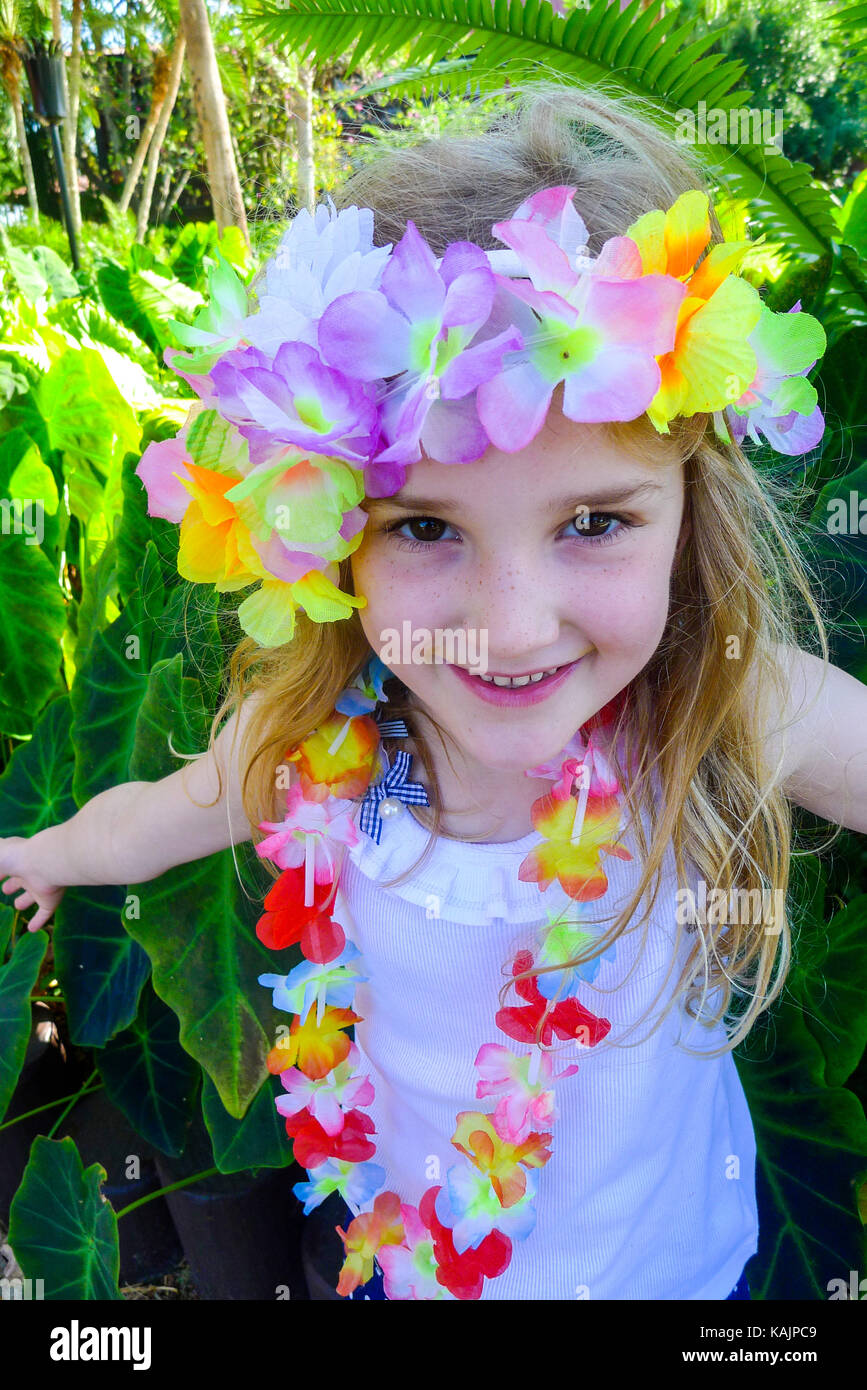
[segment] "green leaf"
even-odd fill
[[[71,790],[73,754],[70,736],[71,708],[69,696],[65,694],[51,701],[37,722],[31,739],[16,746],[0,778],[0,836],[33,836],[47,826],[63,822],[76,813],[76,807]]]
[[[82,292],[77,280],[57,253],[48,246],[35,246],[33,250],[33,258],[41,274],[46,281],[51,293],[56,300],[79,296]]]
[[[118,1287],[119,1251],[116,1213],[99,1191],[107,1176],[103,1166],[96,1162],[85,1170],[73,1139],[67,1137],[57,1142],[37,1134],[21,1184],[11,1202],[8,1238],[26,1278],[44,1280],[44,1296],[47,1301],[80,1300],[124,1301]]]
[[[52,470],[42,461],[37,446],[31,442],[31,446],[16,467],[9,480],[9,496],[37,501],[46,513],[53,515],[58,511],[59,499],[56,482]]]
[[[811,517],[812,545],[811,559],[820,566],[819,581],[839,615],[835,620],[835,662],[860,679],[867,679],[864,649],[864,629],[867,624],[867,595],[864,584],[864,576],[867,565],[867,512],[860,506],[867,490],[867,461],[842,478],[833,476],[816,495]],[[837,468],[838,451],[831,451],[831,466]]]
[[[87,652],[78,670],[71,694],[73,714],[73,738],[76,762],[73,789],[78,806],[109,786],[128,779],[128,765],[134,739],[136,714],[147,687],[147,674],[154,662],[163,656],[169,635],[159,626],[166,598],[162,571],[152,543],[147,544],[143,563],[141,589],[107,630],[94,629]]]
[[[0,726],[5,732],[18,736],[32,729],[32,722],[55,691],[62,689],[60,639],[66,625],[66,605],[54,567],[38,544],[39,533],[23,512],[21,533],[0,533],[0,590],[4,597],[0,612]]]
[[[130,761],[130,780],[155,781],[178,770],[179,760],[170,752],[169,737],[179,753],[200,753],[207,745],[210,723],[200,683],[196,679],[183,676],[184,664],[183,655],[179,652],[173,656],[156,662],[149,674],[147,689],[137,714],[133,749]]]
[[[264,1167],[283,1168],[293,1163],[293,1145],[286,1132],[285,1120],[276,1109],[275,1097],[283,1093],[278,1078],[269,1076],[262,1085],[243,1117],[239,1120],[228,1113],[213,1082],[207,1075],[203,1077],[202,1108],[204,1119],[212,1142],[216,1164],[223,1174]]]
[[[48,943],[47,933],[42,929],[31,933],[25,929],[19,936],[9,961],[0,965],[0,1036],[2,1043],[0,1050],[0,1121],[5,1114],[15,1089],[24,1060],[32,1026],[30,996],[36,982]],[[14,916],[14,910],[5,903],[0,905],[1,932],[5,935]]]
[[[147,955],[125,929],[126,916],[139,910],[138,901],[124,887],[116,885],[96,886],[88,885],[69,887],[56,910],[53,938],[56,973],[63,991],[71,1040],[81,1047],[103,1047],[112,1036],[132,1023],[138,1011],[141,991],[151,969]]]
[[[105,476],[110,475],[115,459],[119,465],[125,451],[136,449],[142,436],[135,415],[116,387],[99,352],[83,347],[79,352],[66,352],[52,367],[42,380],[38,389],[39,407],[47,425],[51,448],[63,452],[73,464],[92,466]]]
[[[867,1174],[867,1121],[861,1101],[841,1084],[852,1071],[867,1042],[867,1015],[862,1007],[867,974],[867,940],[864,897],[854,900],[826,926],[824,920],[824,868],[816,861],[801,868],[803,882],[794,882],[790,914],[797,927],[797,950],[782,998],[769,1010],[771,1027],[753,1030],[734,1056],[753,1120],[757,1146],[756,1186],[759,1215],[759,1249],[745,1272],[758,1298],[773,1300],[827,1300],[830,1281],[863,1267],[867,1246],[858,1211],[857,1188]]]
[[[15,280],[21,293],[31,304],[35,304],[47,294],[49,286],[47,276],[31,254],[13,245],[7,245],[4,253]]]
[[[239,884],[231,850],[177,866],[154,881],[136,886],[141,902],[141,919],[128,922],[128,930],[147,951],[152,963],[154,990],[180,1019],[180,1043],[213,1080],[225,1109],[240,1120],[267,1075],[266,1058],[277,1037],[276,1027],[287,1019],[273,1008],[269,992],[257,982],[260,973],[284,973],[299,962],[297,946],[280,952],[268,951],[255,936],[255,923],[261,914],[261,897],[250,900]],[[255,855],[247,842],[235,845],[235,855],[248,874],[253,870]]]
[[[140,337],[161,360],[163,348],[172,344],[172,336],[167,322],[180,311],[192,312],[203,303],[203,297],[180,280],[173,278],[168,267],[160,274],[151,255],[151,266],[146,265],[147,257],[141,254],[136,257],[131,254],[129,267],[107,259],[97,270],[97,282],[103,303],[108,311]],[[144,248],[134,247],[133,251],[143,252]],[[142,265],[136,269],[136,260]]]
[[[167,580],[176,579],[176,561],[178,545],[178,526],[164,519],[147,515],[147,492],[134,471],[141,459],[137,452],[125,454],[122,466],[122,488],[123,504],[120,525],[117,535],[117,585],[124,602],[128,602],[138,589],[145,548],[149,540],[153,543]],[[177,422],[165,422],[171,425],[171,436],[177,433]]]
[[[31,531],[46,554],[58,553],[65,539],[66,523],[65,507],[61,509],[54,472],[44,461],[37,444],[24,428],[17,426],[0,438],[0,505],[4,515],[4,530],[19,528],[19,534]],[[7,513],[9,517],[8,526],[5,520]]]
[[[142,991],[138,1013],[130,1026],[108,1041],[98,1055],[98,1068],[110,1099],[126,1116],[133,1128],[150,1144],[169,1156],[180,1156],[184,1150],[199,1073],[198,1066],[178,1043],[178,1019],[155,994],[149,983]]]
[[[110,599],[116,606],[117,589],[117,546],[112,540],[102,550],[97,560],[88,568],[84,577],[82,597],[77,616],[77,635],[73,658],[77,672],[82,665],[95,633],[107,625],[106,605]]]

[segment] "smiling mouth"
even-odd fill
[[[547,677],[552,676],[571,663],[563,663],[552,668],[545,668],[536,672],[522,675],[508,676],[469,672],[487,683],[495,685],[500,688],[516,688],[537,683]]]
[[[489,673],[483,674],[458,665],[455,669],[465,676],[480,680],[487,685],[503,690],[518,689],[541,683],[554,677],[577,664],[583,658],[579,658],[547,668],[541,668],[534,672],[512,675]]]

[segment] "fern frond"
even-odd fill
[[[662,14],[663,0],[641,9],[642,0],[632,0],[625,10],[601,0],[563,19],[543,0],[416,0],[247,0],[245,17],[266,42],[293,49],[303,60],[325,61],[351,50],[354,65],[375,49],[378,65],[411,45],[406,68],[365,87],[363,91],[388,90],[393,96],[414,98],[438,79],[444,94],[461,95],[469,76],[483,95],[502,86],[505,76],[515,83],[554,71],[590,85],[617,83],[669,115],[672,126],[679,112],[695,112],[699,102],[726,111],[749,106],[753,91],[737,86],[746,71],[742,63],[708,51],[717,35],[694,36],[695,18],[676,25],[681,13],[674,7]],[[867,266],[851,248],[842,248],[829,192],[813,181],[808,165],[790,162],[775,146],[702,144],[697,147],[712,176],[729,195],[747,199],[758,231],[810,265],[822,261],[833,268],[825,293],[825,309],[832,325],[867,324]],[[867,15],[867,4],[855,4],[827,18],[849,36]]]

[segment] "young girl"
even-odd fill
[[[69,883],[142,881],[247,837],[280,872],[256,931],[269,948],[300,944],[300,965],[259,979],[288,1020],[267,1063],[283,1084],[277,1104],[308,1180],[295,1186],[308,1217],[305,1258],[312,1297],[685,1300],[750,1297],[742,1270],[757,1248],[754,1131],[731,1052],[782,989],[789,962],[790,801],[855,830],[867,830],[867,772],[844,765],[864,748],[864,687],[827,663],[825,628],[773,485],[740,449],[747,434],[795,457],[817,444],[824,426],[807,375],[825,345],[820,325],[799,309],[772,315],[738,271],[748,244],[724,243],[695,160],[627,101],[545,82],[520,90],[487,130],[447,136],[383,155],[352,176],[335,204],[297,215],[248,299],[223,263],[213,280],[213,302],[171,361],[200,397],[177,441],[150,446],[139,467],[152,512],[182,524],[178,566],[185,579],[247,591],[238,611],[244,631],[207,755],[157,784],[136,784],[135,842],[120,829],[128,784],[96,797],[67,824],[0,845],[3,888],[42,925]]]

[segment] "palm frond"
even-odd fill
[[[650,102],[673,122],[678,112],[695,111],[699,102],[726,111],[749,106],[753,91],[737,86],[746,71],[742,63],[708,51],[717,35],[694,36],[695,18],[680,24],[677,8],[662,14],[663,0],[655,0],[645,9],[635,0],[624,10],[601,0],[562,19],[545,0],[444,0],[288,0],[247,0],[244,16],[264,41],[292,49],[301,60],[323,61],[351,51],[351,68],[375,52],[378,66],[411,45],[405,68],[364,90],[388,90],[393,97],[417,98],[435,78],[445,93],[461,96],[469,78],[484,93],[501,86],[506,77],[515,82],[553,72],[590,84],[617,84]],[[834,267],[825,294],[825,310],[833,330],[867,323],[867,265],[850,249],[842,249],[829,193],[813,181],[808,165],[790,162],[776,147],[701,143],[696,146],[711,174],[728,194],[747,199],[760,231],[810,266],[824,263]],[[852,29],[867,4],[838,11],[834,19]]]

